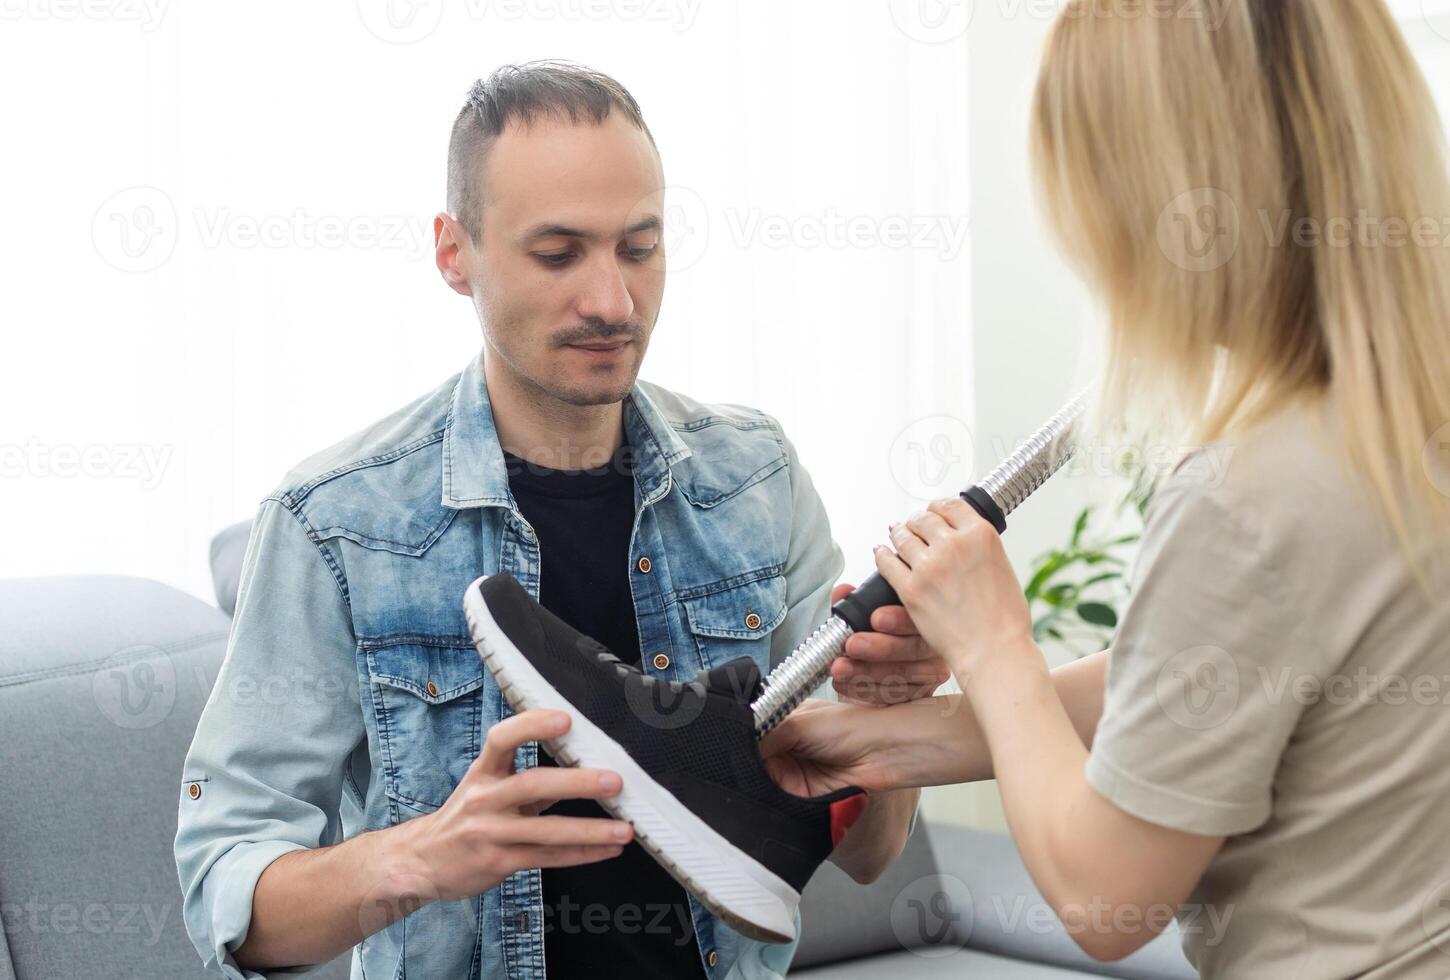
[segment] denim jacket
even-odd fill
[[[247,935],[255,883],[266,866],[285,852],[334,844],[365,830],[390,827],[440,807],[479,752],[490,726],[512,713],[471,645],[460,602],[466,586],[480,574],[510,573],[538,597],[540,548],[511,495],[478,354],[465,371],[364,431],[298,465],[260,506],[248,544],[228,652],[183,766],[175,849],[187,931],[208,967],[233,978],[264,976],[240,969],[230,953]],[[767,671],[828,614],[829,593],[844,566],[822,503],[776,420],[751,408],[702,404],[647,383],[636,384],[622,406],[634,463],[636,514],[628,562],[644,671],[680,682],[742,654]],[[530,868],[473,898],[430,903],[361,941],[352,954],[353,980],[545,977],[541,872]],[[714,980],[776,977],[785,974],[794,946],[761,944],[739,936],[690,897],[703,974]],[[519,770],[537,764],[536,742],[518,752]],[[265,976],[296,976],[293,970],[268,970]]]

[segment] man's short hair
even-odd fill
[[[655,143],[635,100],[620,82],[596,70],[570,62],[549,60],[502,66],[473,84],[453,126],[448,149],[447,208],[477,243],[481,231],[483,163],[490,147],[511,121],[529,125],[542,115],[599,125],[616,109]]]

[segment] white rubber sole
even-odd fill
[[[473,640],[486,667],[515,711],[544,708],[566,711],[573,719],[569,731],[559,738],[543,741],[553,758],[564,766],[608,769],[621,775],[622,792],[599,803],[614,817],[632,823],[638,842],[670,875],[738,933],[763,942],[786,943],[795,939],[795,913],[801,896],[795,889],[724,838],[639,767],[624,749],[575,708],[536,669],[497,625],[479,591],[480,577],[465,592],[464,607]]]

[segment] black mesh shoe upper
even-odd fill
[[[617,660],[604,646],[573,629],[538,604],[517,581],[506,575],[493,575],[481,583],[482,594],[496,623],[559,693],[617,743],[662,786],[730,842],[800,891],[832,849],[829,804],[862,792],[853,787],[811,800],[790,794],[775,784],[760,758],[750,704],[761,688],[760,674],[752,659],[743,656],[683,683],[659,680]]]

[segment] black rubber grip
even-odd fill
[[[871,632],[870,619],[875,610],[884,606],[901,605],[900,600],[893,587],[878,572],[872,574],[865,582],[833,606],[831,613],[847,623],[854,632]],[[961,494],[962,498],[969,504],[1000,533],[1005,532],[1006,520],[1000,509],[988,494],[976,485]]]
[[[991,523],[1000,536],[1005,530],[1007,525],[1005,516],[994,500],[983,490],[977,486],[973,486],[961,494],[962,498],[976,510],[981,517]]]
[[[847,623],[854,632],[870,632],[870,617],[876,609],[886,606],[901,604],[895,589],[876,571],[867,580],[831,608],[833,614]]]

